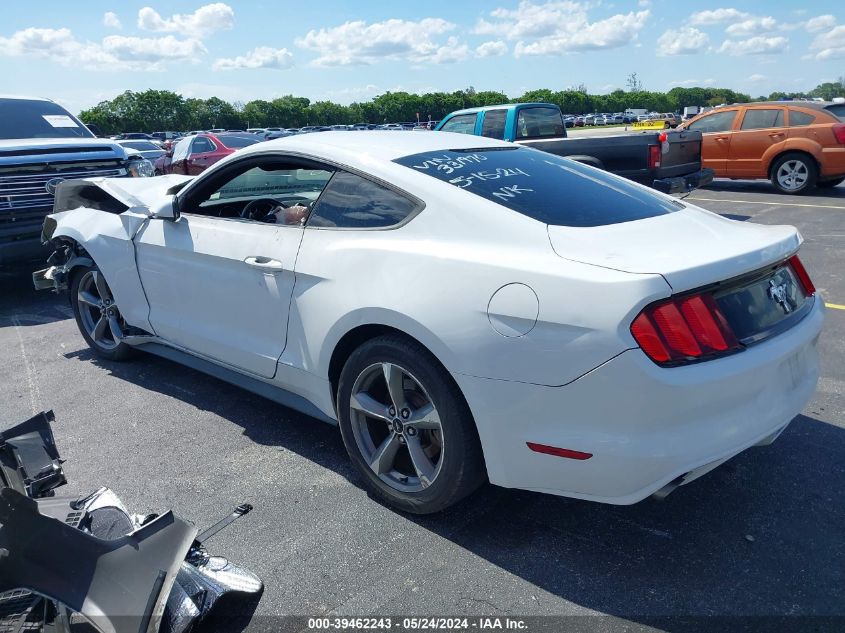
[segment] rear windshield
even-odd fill
[[[261,139],[251,134],[244,133],[243,135],[218,135],[217,137],[220,142],[227,147],[233,149],[242,148],[259,142]]]
[[[395,160],[399,164],[428,175],[547,224],[574,227],[590,227],[621,223],[662,215],[684,208],[681,203],[594,168],[544,152],[522,147],[504,147],[461,150],[444,150],[406,156]]]
[[[564,125],[561,112],[558,108],[542,107],[521,108],[517,118],[516,137],[522,139],[555,137],[563,135]]]
[[[845,103],[839,103],[835,104],[829,105],[824,108],[835,116],[841,119],[845,119]]]
[[[59,138],[90,138],[94,137],[82,123],[63,108],[55,103],[49,101],[20,99],[0,99],[0,139]]]

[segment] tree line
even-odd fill
[[[629,82],[629,91],[617,90],[605,95],[590,95],[584,87],[558,91],[543,89],[529,91],[516,98],[497,91],[477,91],[471,87],[453,92],[433,92],[420,95],[403,92],[386,92],[368,101],[342,105],[328,101],[312,101],[306,98],[287,95],[275,99],[231,103],[216,97],[206,99],[186,98],[174,92],[161,90],[129,91],[81,112],[79,116],[84,123],[96,125],[103,134],[173,130],[183,131],[215,128],[242,129],[249,127],[298,127],[313,125],[396,122],[437,120],[457,109],[514,102],[543,102],[557,104],[565,114],[581,114],[593,112],[619,112],[629,108],[643,108],[657,112],[676,112],[687,106],[703,106],[753,101],[750,95],[723,88],[693,87],[676,87],[664,93],[643,90],[639,81]],[[829,99],[845,95],[845,76],[838,81],[821,84],[807,94],[777,92],[753,100],[806,96]]]

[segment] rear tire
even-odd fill
[[[845,182],[845,177],[836,178],[836,179],[817,182],[817,188],[831,188],[835,187],[839,185],[843,182]]]
[[[338,386],[337,410],[343,441],[354,466],[372,492],[391,506],[403,511],[418,514],[434,513],[449,507],[473,492],[485,482],[486,474],[481,447],[471,413],[458,388],[438,361],[418,343],[400,335],[387,335],[367,341],[352,353],[342,370]]]
[[[818,178],[818,169],[814,159],[809,155],[798,152],[791,152],[783,155],[777,159],[771,168],[770,178],[773,185],[779,192],[792,195],[804,193],[814,188]]]
[[[93,352],[102,359],[113,361],[125,361],[133,355],[134,349],[121,340],[127,326],[120,312],[105,278],[96,266],[76,268],[70,287],[71,306],[80,332]]]

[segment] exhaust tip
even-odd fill
[[[686,474],[678,477],[655,492],[650,496],[653,498],[660,501],[664,500],[667,496],[683,484]]]

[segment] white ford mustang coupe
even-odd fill
[[[67,289],[81,333],[96,355],[122,361],[138,349],[165,356],[339,426],[346,448],[367,486],[396,508],[417,513],[435,512],[456,502],[485,482],[616,504],[630,504],[685,484],[749,447],[771,443],[799,413],[814,391],[818,374],[816,345],[823,319],[823,303],[796,254],[802,241],[795,228],[733,221],[582,164],[539,151],[481,137],[445,133],[327,132],[256,144],[225,159],[198,177],[73,180],[59,185],[54,213],[45,220],[44,237],[56,247],[48,269],[34,273],[36,287]]]

